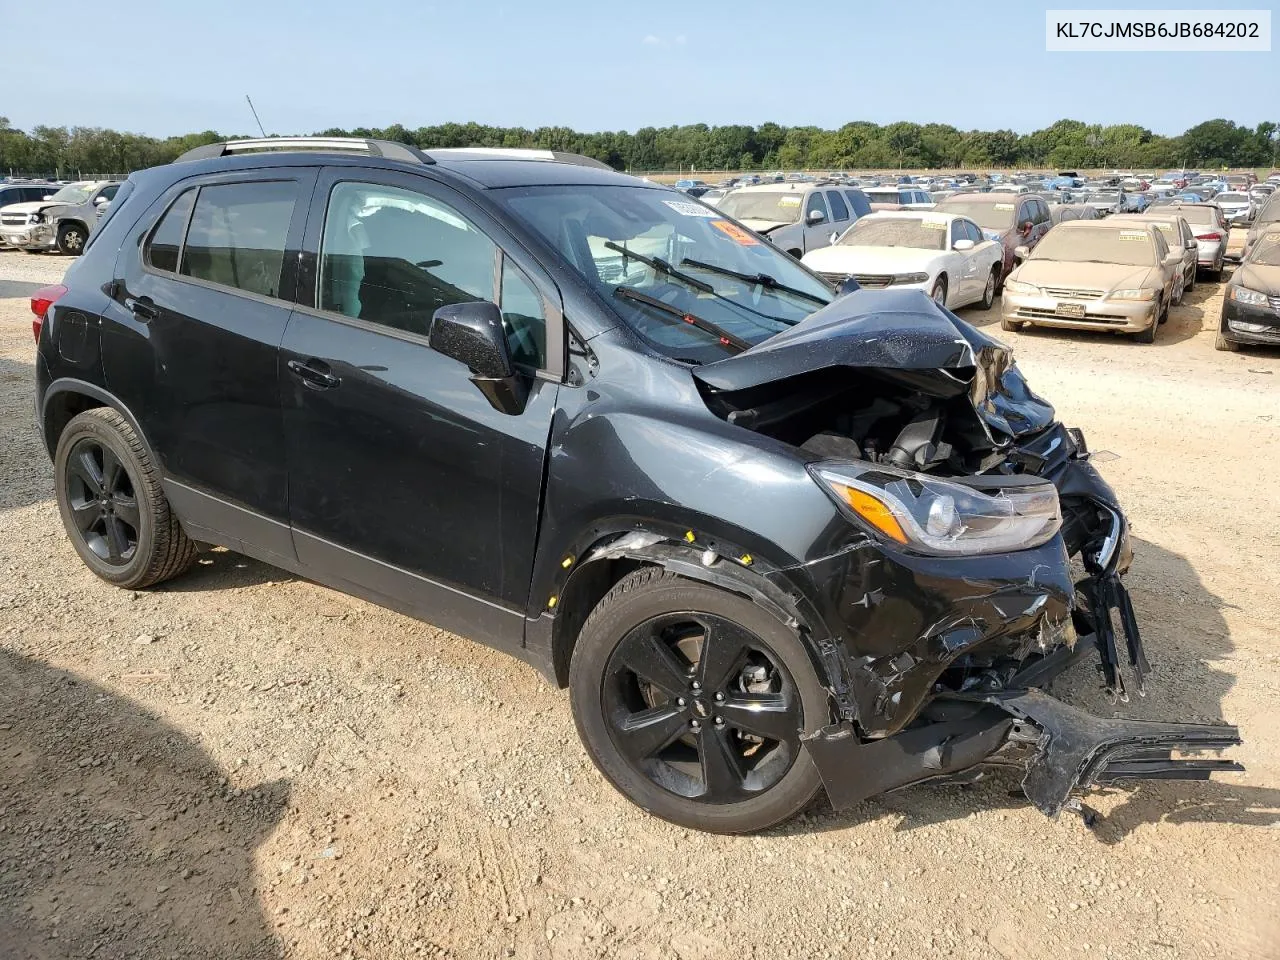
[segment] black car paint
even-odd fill
[[[1280,346],[1280,267],[1257,264],[1247,260],[1234,271],[1224,297],[1220,321],[1220,333],[1225,338],[1239,344]],[[1232,298],[1231,292],[1234,287],[1243,287],[1268,295],[1267,304],[1244,304]],[[1257,332],[1248,332],[1230,329],[1231,321],[1262,325],[1271,329]]]
[[[831,363],[858,377],[864,369],[946,396],[968,396],[991,437],[1018,467],[1047,476],[1089,518],[1106,506],[1120,514],[1114,495],[1018,374],[1003,347],[921,297],[918,302],[884,301],[885,293],[848,295],[786,333],[733,359],[696,369],[654,353],[540,237],[503,212],[489,191],[538,183],[635,183],[594,168],[535,162],[460,161],[420,167],[374,159],[282,154],[190,162],[134,175],[134,191],[67,273],[68,294],[53,306],[40,334],[37,411],[51,453],[60,427],[78,407],[108,402],[128,417],[157,457],[173,507],[194,539],[221,544],[512,652],[563,684],[572,641],[612,562],[651,562],[751,597],[799,630],[833,700],[833,719],[872,739],[897,733],[920,716],[944,671],[973,653],[1034,661],[1069,638],[1074,599],[1067,558],[1100,535],[1087,517],[1039,548],[992,556],[938,559],[890,547],[847,521],[809,475],[797,449],[713,413],[704,393],[732,393]],[[423,341],[316,311],[314,295],[323,188],[299,205],[290,234],[284,298],[271,300],[150,273],[139,265],[138,245],[175,195],[193,184],[267,175],[315,183],[346,175],[443,191],[534,279],[548,307],[550,357],[516,416],[491,405],[461,364],[434,353]],[[293,374],[304,364],[336,380],[337,390],[316,389]]]

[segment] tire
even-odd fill
[[[1167,313],[1167,308],[1160,304],[1150,326],[1146,329],[1136,334],[1134,339],[1139,343],[1144,344],[1153,344],[1155,341],[1157,328]]]
[[[171,511],[156,468],[130,423],[112,408],[94,408],[72,418],[59,438],[55,455],[55,491],[61,517],[72,544],[91,571],[105,581],[127,589],[143,589],[185,572],[196,559],[196,549]]]
[[[999,284],[999,266],[992,266],[980,305],[981,309],[986,310],[990,310],[995,303],[996,290]]]
[[[68,223],[59,227],[56,241],[58,250],[65,255],[78,256],[82,253],[88,236],[87,230],[81,225],[74,223]]]
[[[1216,336],[1215,345],[1215,349],[1219,351],[1230,352],[1239,352],[1240,348],[1239,344],[1226,338],[1220,330]]]
[[[1000,320],[1000,326],[1003,331],[1010,332],[1020,331],[1022,324],[1016,321],[1010,320],[1002,316]]]
[[[1198,271],[1197,269],[1192,269],[1191,275],[1184,288],[1184,297],[1186,292],[1193,292],[1195,289]]]
[[[811,802],[821,785],[817,770],[799,742],[799,731],[813,732],[830,721],[828,697],[798,636],[766,611],[741,596],[647,566],[622,578],[596,606],[582,628],[570,665],[570,699],[579,736],[597,768],[627,799],[654,815],[689,828],[718,833],[743,833],[761,830],[792,817]],[[778,736],[751,746],[733,718],[756,725],[763,716]],[[742,710],[752,697],[772,698],[779,710]],[[770,692],[750,692],[745,685],[749,670],[769,672],[754,675]],[[724,657],[702,657],[710,636]],[[713,778],[732,787],[717,792]],[[698,677],[706,680],[705,689],[695,686]],[[752,768],[741,777],[744,763]],[[634,722],[643,713],[644,725]]]
[[[931,291],[930,295],[933,300],[940,305],[945,307],[948,285],[946,276],[941,274],[936,281]]]

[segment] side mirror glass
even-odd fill
[[[823,222],[826,218],[825,214],[820,210],[811,210],[807,215],[807,222],[810,224],[817,224]]]
[[[1182,260],[1182,255],[1178,253],[1171,253],[1166,255],[1163,262],[1167,266],[1177,266],[1181,264]]]
[[[441,306],[433,313],[428,342],[430,347],[443,355],[465,364],[473,374],[472,380],[496,409],[511,415],[522,411],[527,395],[527,384],[515,371],[499,308],[490,301],[478,301]]]
[[[95,206],[100,206],[110,201],[106,196],[99,195],[101,196],[96,197],[93,202]]]
[[[1025,260],[1029,254],[1029,249],[1024,245],[1015,246],[1014,253],[1014,259],[1020,261]]]
[[[956,251],[967,251],[973,249],[975,242],[967,238],[963,238],[953,242],[953,249]]]

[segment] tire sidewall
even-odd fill
[[[95,575],[114,584],[123,585],[139,579],[148,568],[154,548],[155,524],[142,471],[129,444],[113,426],[90,414],[81,414],[72,420],[61,434],[55,454],[55,494],[62,521],[72,544],[83,561]],[[111,449],[119,459],[129,478],[138,507],[139,523],[137,547],[131,560],[126,564],[117,566],[105,563],[90,550],[74,521],[69,504],[66,467],[71,451],[78,442],[88,437]]]
[[[818,774],[806,750],[801,746],[787,774],[763,794],[735,804],[711,805],[676,796],[658,786],[622,759],[612,741],[601,701],[606,667],[618,641],[632,628],[656,616],[682,610],[714,614],[736,621],[765,643],[789,672],[801,701],[806,734],[829,723],[830,711],[827,693],[819,682],[811,660],[798,636],[766,611],[741,596],[688,579],[667,577],[623,595],[589,619],[575,647],[570,672],[570,698],[578,733],[600,772],[627,798],[650,813],[680,825],[711,832],[738,833],[764,829],[795,814],[811,801],[821,784]]]
[[[66,255],[77,256],[82,253],[88,232],[76,225],[66,225],[59,229],[57,236],[57,245],[60,251]],[[78,246],[70,249],[66,243],[67,236],[73,232],[79,234],[80,242]]]

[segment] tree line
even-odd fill
[[[326,129],[319,135],[372,137],[412,144],[424,149],[468,146],[542,148],[583,154],[629,171],[825,169],[1064,168],[1249,167],[1275,166],[1280,158],[1280,126],[1266,121],[1252,128],[1219,118],[1197,124],[1178,136],[1163,136],[1136,124],[1099,125],[1064,119],[1034,132],[963,130],[944,124],[848,122],[836,130],[776,124],[711,126],[702,124],[584,133],[565,127],[498,127],[472,123],[450,123],[410,129],[398,124],[386,128]],[[101,173],[122,173],[169,162],[193,146],[246,136],[205,131],[165,139],[95,127],[36,126],[28,132],[13,128],[0,116],[0,172],[63,177]]]

